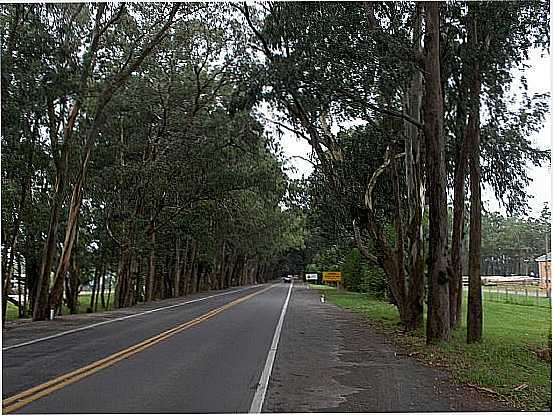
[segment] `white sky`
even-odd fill
[[[528,213],[532,216],[539,215],[544,203],[551,201],[551,163],[540,168],[528,167],[528,174],[532,181],[527,188],[528,194],[533,197],[529,202],[530,209]],[[525,71],[529,94],[551,92],[551,62],[549,54],[541,58],[541,52],[536,50],[531,53],[527,63],[532,66]],[[308,158],[312,148],[304,139],[296,138],[292,133],[287,133],[282,136],[281,143],[285,156],[289,158],[289,164],[295,168],[296,172],[288,172],[290,177],[295,178],[307,177],[313,171],[310,163],[294,156]],[[552,138],[551,133],[551,113],[553,109],[553,103],[550,102],[550,111],[545,120],[542,130],[531,137],[531,141],[541,149],[551,149]],[[504,210],[499,208],[499,204],[492,191],[484,188],[482,194],[482,199],[487,210],[492,211],[498,211],[505,214]]]

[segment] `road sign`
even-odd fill
[[[342,280],[342,276],[341,272],[323,272],[323,281],[326,282],[341,282]]]
[[[305,275],[306,281],[317,281],[318,279],[318,274],[316,273],[306,273]]]

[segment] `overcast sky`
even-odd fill
[[[528,167],[528,174],[532,181],[527,188],[528,193],[533,196],[529,203],[531,210],[530,215],[534,216],[538,215],[546,201],[551,202],[551,166],[549,162],[548,165],[540,168]],[[549,55],[542,57],[540,52],[536,50],[531,53],[528,63],[532,67],[526,70],[529,94],[551,92],[551,64]],[[293,134],[285,134],[282,138],[281,143],[286,157],[290,158],[290,164],[296,169],[296,173],[288,172],[291,178],[299,178],[303,175],[308,176],[312,170],[312,166],[308,162],[294,156],[308,158],[312,148],[305,140],[296,138]],[[531,141],[541,149],[551,149],[551,112],[546,118],[544,126],[540,132],[530,137]],[[499,208],[499,204],[492,192],[484,187],[482,195],[482,199],[487,210],[500,212],[505,214],[504,210]]]

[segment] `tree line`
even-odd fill
[[[389,295],[407,329],[417,329],[423,325],[423,303],[427,303],[426,331],[428,343],[450,340],[451,330],[460,326],[463,240],[469,257],[468,342],[479,341],[482,335],[482,308],[480,282],[482,251],[481,186],[489,185],[510,215],[524,213],[528,206],[526,166],[545,164],[550,152],[534,148],[528,137],[540,129],[548,110],[548,94],[529,94],[523,76],[520,91],[515,88],[514,70],[523,71],[531,49],[549,50],[549,9],[543,2],[494,2],[315,2],[96,4],[3,5],[0,11],[2,30],[2,248],[4,316],[17,262],[23,259],[33,318],[40,321],[51,309],[59,310],[64,300],[73,312],[80,284],[87,277],[96,289],[108,275],[115,275],[116,306],[269,279],[285,268],[287,253],[313,249],[312,239],[330,245],[332,233],[355,244],[363,258],[382,272]],[[303,184],[289,180],[277,136],[291,132],[312,145],[314,172]],[[451,224],[448,217],[448,190],[452,200]]]
[[[78,311],[78,292],[85,282],[92,286],[91,308],[101,293],[114,289],[115,307],[127,307],[139,302],[180,296],[199,291],[267,281],[277,274],[282,252],[298,243],[296,219],[281,207],[286,198],[288,183],[276,137],[268,133],[253,111],[233,108],[239,69],[245,48],[236,19],[228,19],[229,6],[203,3],[86,3],[78,4],[26,4],[4,5],[0,8],[2,43],[2,221],[3,321],[17,274],[26,291],[24,312],[36,320],[47,319],[52,309],[58,315],[64,303],[72,314]]]
[[[462,241],[467,233],[469,280],[467,331],[467,342],[480,341],[482,336],[481,261],[481,186],[488,184],[511,215],[527,210],[527,164],[541,165],[547,161],[550,153],[533,147],[528,136],[540,129],[548,109],[548,94],[529,94],[523,77],[520,91],[514,91],[514,69],[524,70],[530,49],[548,50],[549,9],[542,2],[493,2],[398,2],[394,3],[366,2],[264,2],[255,7],[244,4],[234,5],[250,30],[251,46],[263,58],[250,61],[250,80],[243,85],[243,108],[258,100],[270,102],[283,117],[273,123],[312,144],[315,170],[308,180],[309,210],[320,209],[315,229],[333,229],[353,241],[366,260],[383,270],[391,300],[397,307],[402,322],[407,329],[417,329],[423,325],[423,303],[427,302],[426,333],[428,344],[450,340],[451,330],[460,326],[462,289],[461,266]],[[453,222],[448,226],[447,189],[453,198]]]

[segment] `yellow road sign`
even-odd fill
[[[341,272],[323,272],[323,281],[328,282],[341,282],[342,280],[342,276]]]

